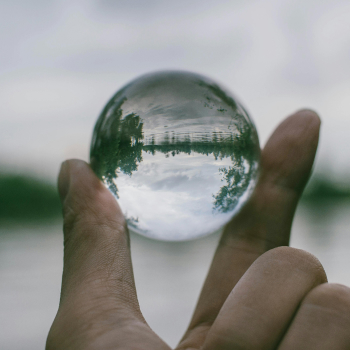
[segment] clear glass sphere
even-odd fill
[[[96,123],[92,139],[90,158],[92,168],[118,200],[125,216],[130,230],[154,239],[176,241],[192,239],[212,233],[222,227],[238,211],[249,196],[255,185],[257,179],[260,150],[257,133],[254,125],[247,113],[234,97],[211,79],[188,72],[166,71],[144,75],[128,84],[118,91],[107,104]]]

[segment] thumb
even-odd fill
[[[90,310],[96,306],[100,309],[114,310],[119,309],[132,312],[142,318],[138,304],[133,274],[129,245],[129,237],[125,221],[119,205],[112,195],[96,176],[88,164],[79,160],[67,160],[62,165],[58,180],[58,186],[63,208],[64,224],[64,267],[63,271],[60,309],[74,305],[74,309],[85,308]]]

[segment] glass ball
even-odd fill
[[[93,132],[90,157],[92,168],[117,199],[125,216],[129,229],[142,235],[159,240],[178,241],[194,239],[215,232],[228,222],[239,210],[249,197],[257,181],[260,150],[256,128],[245,110],[229,92],[212,80],[197,74],[179,71],[163,71],[149,74],[139,77],[122,88],[110,99],[98,119]]]

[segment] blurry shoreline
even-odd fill
[[[49,224],[61,222],[61,206],[56,186],[47,180],[43,180],[35,177],[17,174],[5,173],[0,173],[0,227],[20,227],[24,224],[26,225]],[[302,207],[307,207],[314,210],[350,201],[350,183],[343,182],[339,183],[326,174],[315,174],[311,177],[302,197],[301,202]]]

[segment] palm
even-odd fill
[[[314,323],[309,320],[304,303],[325,291],[319,285],[327,281],[320,262],[306,252],[284,247],[275,249],[271,248],[288,245],[292,221],[297,203],[310,174],[318,142],[319,118],[311,111],[302,111],[287,119],[277,128],[262,152],[261,174],[256,190],[245,207],[225,228],[191,322],[176,350],[275,349],[315,348],[320,349],[333,348],[322,337],[303,338],[304,327],[303,322],[310,328]],[[47,349],[66,349],[163,350],[170,349],[148,326],[139,309],[132,269],[127,231],[120,208],[111,195],[98,180],[85,162],[70,161],[63,164],[59,180],[59,189],[63,203],[65,222],[65,254],[60,307],[47,341]],[[309,334],[322,332],[322,325],[307,330]]]

